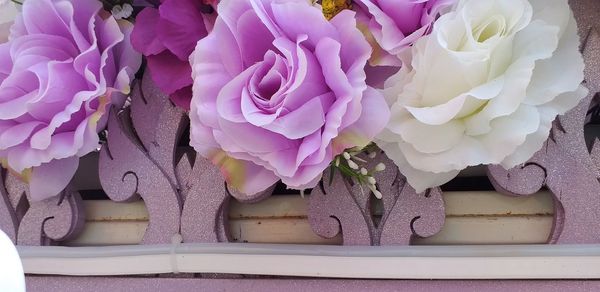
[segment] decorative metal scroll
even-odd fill
[[[149,225],[141,242],[145,244],[170,243],[174,236],[181,234],[184,242],[221,242],[230,240],[227,230],[229,191],[218,168],[186,147],[178,148],[178,142],[189,123],[186,113],[172,104],[167,96],[160,92],[151,79],[149,74],[145,74],[142,80],[134,86],[131,106],[119,113],[113,111],[109,117],[107,143],[100,152],[99,171],[102,187],[111,200],[120,202],[143,199],[149,213]],[[268,190],[253,198],[259,200],[271,194],[272,190]]]
[[[499,166],[492,166],[488,168],[489,177],[495,187],[499,191],[509,195],[529,195],[539,191],[542,187],[546,187],[554,194],[555,208],[554,224],[548,243],[600,243],[600,231],[597,225],[600,219],[600,184],[598,180],[598,166],[594,164],[586,146],[582,131],[591,96],[583,101],[579,106],[555,121],[550,137],[539,152],[523,166],[507,170]]]
[[[42,201],[36,202],[30,200],[27,185],[13,175],[2,171],[0,175],[0,229],[4,231],[12,241],[19,245],[54,245],[74,238],[81,232],[84,222],[84,215],[81,197],[78,192],[73,191],[68,188],[56,196]]]
[[[189,190],[186,195],[181,221],[181,233],[185,242],[226,242],[230,240],[228,218],[228,208],[230,196],[227,191],[224,179],[218,169],[205,159],[198,155],[192,169],[188,156],[184,156],[180,163],[178,169],[185,168],[187,186]]]
[[[384,171],[374,174],[383,197],[381,200],[382,208],[374,207],[377,200],[369,190],[344,178],[337,171],[332,178],[327,172],[319,187],[312,191],[309,199],[308,216],[311,227],[320,236],[331,238],[342,232],[344,245],[408,245],[413,237],[427,237],[436,234],[443,226],[445,219],[444,203],[439,188],[430,189],[423,193],[417,193],[406,181],[392,162],[381,151],[375,159],[369,161],[367,166],[370,170],[378,163],[383,162],[387,167]]]
[[[600,143],[598,139],[593,142],[591,153],[587,149],[584,133],[584,129],[590,106],[598,103],[594,99],[600,91],[600,20],[598,16],[600,12],[600,2],[593,0],[578,0],[570,3],[578,23],[582,44],[581,48],[586,63],[585,82],[590,91],[589,95],[574,109],[555,120],[548,139],[540,151],[524,165],[508,170],[498,166],[488,167],[488,176],[497,190],[506,194],[516,196],[530,195],[545,187],[554,195],[555,207],[554,223],[548,243],[600,243],[600,229],[598,225],[600,218]]]

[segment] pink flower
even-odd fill
[[[140,65],[141,57],[133,49],[128,41],[132,25],[124,21],[118,22],[102,9],[102,2],[93,0],[37,0],[24,2],[22,14],[18,16],[11,30],[10,41],[0,45],[0,160],[2,164],[29,180],[32,198],[38,200],[57,194],[68,184],[78,166],[78,158],[97,149],[99,145],[98,131],[104,128],[107,118],[106,113],[110,105],[121,106],[125,99],[124,93],[128,93],[130,81]]]
[[[354,0],[357,13],[357,19],[360,28],[370,41],[374,49],[370,64],[376,66],[400,66],[401,64],[397,56],[400,52],[410,46],[417,40],[431,31],[431,27],[442,10],[451,6],[456,0]]]
[[[188,60],[198,40],[204,38],[212,28],[215,17],[214,9],[212,5],[216,5],[216,1],[186,0],[162,0],[158,9],[148,7],[141,11],[136,18],[136,24],[132,34],[133,47],[147,58],[148,66],[153,80],[162,91],[169,95],[174,104],[188,110],[192,93],[192,87],[191,68]]]
[[[305,0],[229,0],[219,2],[217,21],[212,32],[199,42],[191,59],[194,83],[190,114],[191,122],[191,143],[199,153],[220,166],[230,185],[246,195],[252,195],[269,187],[280,179],[291,188],[300,189],[314,187],[334,157],[347,148],[365,146],[384,127],[388,119],[389,111],[381,93],[366,85],[364,68],[372,50],[356,26],[354,12],[345,10],[327,22],[320,9]]]

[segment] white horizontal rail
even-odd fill
[[[421,246],[399,247],[354,247],[299,245],[276,245],[223,243],[219,244],[195,244],[135,246],[89,247],[18,247],[22,259],[25,272],[31,274],[95,276],[176,273],[212,273],[347,278],[408,279],[600,279],[600,245],[562,245],[480,246]]]
[[[552,227],[554,207],[551,194],[542,192],[526,197],[509,197],[493,192],[447,192],[442,196],[445,202],[446,222],[441,232],[430,238],[416,239],[413,243],[419,245],[488,244],[540,244],[546,242]],[[271,197],[259,203],[251,204],[243,204],[233,201],[230,206],[229,227],[233,241],[255,243],[334,244],[342,244],[342,235],[329,239],[321,238],[312,231],[307,218],[307,200],[297,195],[281,195]],[[117,203],[109,201],[84,201],[86,220],[83,234],[65,244],[72,246],[122,245],[140,243],[148,225],[149,215],[142,201],[130,203]]]

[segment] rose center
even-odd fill
[[[256,101],[264,106],[281,94],[282,87],[286,84],[287,68],[287,63],[284,58],[273,52],[269,51],[265,56],[264,60],[258,69],[256,70],[251,78],[249,85],[249,89]]]
[[[281,87],[284,80],[283,76],[275,70],[270,70],[257,85],[257,91],[253,94],[257,97],[264,100],[270,100],[271,98],[279,89]]]
[[[473,35],[474,39],[481,43],[482,43],[496,36],[503,36],[506,32],[506,23],[505,18],[499,15],[495,15],[495,16],[488,18],[482,23],[473,29]]]

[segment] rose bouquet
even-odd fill
[[[381,148],[418,192],[446,183],[468,166],[498,164],[508,168],[524,162],[543,146],[555,117],[575,107],[587,93],[583,85],[583,61],[579,51],[576,24],[566,0],[357,0],[353,1],[261,0],[165,0],[157,1],[37,0],[24,1],[14,24],[0,23],[0,49],[0,162],[29,182],[33,198],[44,199],[66,186],[76,170],[78,158],[101,147],[99,133],[104,129],[110,107],[125,108],[130,85],[142,62],[156,85],[176,105],[189,112],[191,147],[218,166],[235,196],[248,199],[280,181],[290,188],[300,190],[316,187],[325,171],[336,171],[365,186],[377,197],[381,196],[372,173],[385,169],[385,164],[368,170],[363,165]]]

